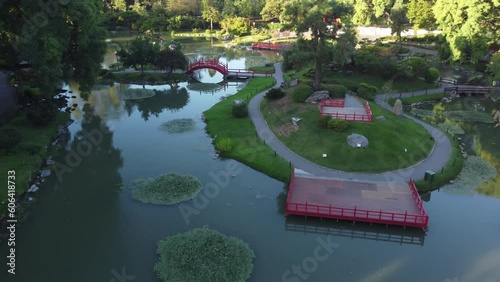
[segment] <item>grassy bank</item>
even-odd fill
[[[54,120],[45,126],[39,127],[33,127],[23,115],[13,119],[4,126],[14,127],[22,134],[22,142],[29,142],[38,145],[43,149],[34,155],[29,155],[18,148],[11,155],[0,155],[0,183],[7,183],[7,171],[14,170],[15,172],[16,194],[19,195],[28,189],[29,180],[36,175],[41,164],[42,159],[47,156],[47,151],[46,147],[57,134],[57,128],[69,120],[69,115],[64,112],[59,112]],[[6,207],[7,189],[0,189],[0,214],[4,213]]]
[[[270,67],[264,66],[252,66],[254,67],[250,67],[247,69],[252,70],[258,72],[271,73],[275,73],[275,67],[273,66],[268,66]]]
[[[374,103],[369,103],[374,117],[384,114],[385,120],[374,119],[372,123],[362,123],[350,122],[349,127],[345,132],[339,133],[318,126],[319,110],[317,105],[291,103],[288,96],[277,101],[270,102],[266,100],[261,103],[261,110],[269,126],[282,142],[295,153],[317,164],[342,171],[376,173],[395,170],[411,166],[426,158],[432,149],[434,142],[427,131],[421,126],[406,118],[397,117],[392,113],[381,108]],[[351,133],[360,134],[368,138],[370,145],[366,148],[354,148],[348,145],[347,138]],[[292,116],[301,118],[298,129],[293,127],[291,120]],[[327,158],[323,158],[323,154],[327,154]]]
[[[248,101],[257,94],[271,87],[275,84],[274,78],[268,77],[260,77],[251,79],[247,86],[236,94],[231,96],[215,105],[204,113],[207,125],[206,128],[207,132],[217,140],[220,138],[230,138],[234,146],[225,156],[239,161],[274,178],[284,182],[289,182],[291,173],[291,168],[287,161],[278,156],[275,156],[274,151],[269,148],[258,136],[254,126],[249,117],[241,118],[236,118],[232,116],[232,101],[236,99],[242,99]]]
[[[434,94],[429,94],[418,96],[403,98],[400,99],[403,105],[410,105],[416,103],[427,101],[438,101],[445,97],[447,95],[444,93],[436,93]],[[398,99],[389,99],[388,101],[389,105],[394,105],[394,102]]]

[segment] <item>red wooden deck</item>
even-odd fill
[[[416,227],[427,229],[428,223],[428,218],[412,179],[408,185],[360,182],[315,177],[299,170],[294,170],[289,189],[286,210],[286,215],[298,215],[375,223]]]
[[[335,99],[331,100],[329,99],[325,99],[320,101],[320,115],[329,115],[334,118],[338,118],[343,119],[347,121],[362,122],[372,122],[372,117],[373,117],[368,101],[363,108],[345,108],[345,99]]]

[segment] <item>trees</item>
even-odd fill
[[[225,19],[221,21],[221,27],[226,33],[231,34],[240,35],[244,34],[248,32],[249,28],[248,22],[246,18],[238,17],[226,17]]]
[[[406,8],[404,4],[403,5],[403,0],[396,0],[396,2],[392,8],[391,9],[391,15],[390,13],[391,21],[391,32],[396,34],[398,38],[399,46],[399,50],[403,49],[402,48],[402,39],[401,34],[404,29],[406,29],[407,23],[408,23],[406,17]]]
[[[210,30],[213,31],[213,22],[219,22],[221,18],[221,11],[217,1],[215,0],[202,0],[202,18],[208,21],[210,21]]]
[[[498,11],[500,7],[500,1],[482,0],[437,0],[433,8],[433,12],[438,26],[443,32],[450,47],[451,55],[451,59],[455,61],[459,60],[463,62],[468,61],[475,63],[484,56],[489,44],[498,39],[500,24],[498,17]]]
[[[435,20],[432,8],[434,3],[434,0],[410,0],[407,6],[407,16],[413,25],[414,29],[417,30],[421,28],[427,29],[431,29],[434,25]]]
[[[160,51],[156,57],[155,62],[155,66],[160,69],[165,70],[167,74],[167,77],[170,76],[174,69],[179,69],[183,70],[186,69],[188,65],[188,61],[180,49],[175,49],[173,50],[167,49]]]
[[[311,39],[308,44],[301,45],[307,48],[303,51],[312,53],[315,65],[315,73],[313,85],[315,89],[319,89],[322,72],[322,68],[323,64],[331,53],[330,51],[331,45],[328,41],[337,40],[337,32],[341,27],[336,20],[342,17],[342,21],[349,22],[349,16],[352,12],[351,7],[333,0],[292,0],[285,5],[285,9],[283,15],[283,19],[287,27],[295,29],[302,38],[304,32],[310,30],[311,32]]]
[[[269,21],[274,19],[278,19],[281,23],[281,15],[283,11],[284,5],[285,4],[287,0],[266,0],[262,10],[261,9],[260,16],[261,14],[263,20]]]
[[[192,14],[196,13],[200,11],[200,3],[199,1],[195,1],[189,0],[191,1],[181,0],[167,0],[167,9],[171,14],[176,15],[181,15]]]
[[[144,72],[144,66],[148,64],[154,64],[156,59],[156,55],[158,54],[159,48],[155,45],[148,39],[144,37],[137,37],[133,40],[132,40],[128,49],[129,50],[122,49],[117,53],[122,63],[126,68],[131,66],[135,68],[140,67],[142,76]]]

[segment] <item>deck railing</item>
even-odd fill
[[[320,115],[329,115],[335,118],[343,119],[347,121],[362,122],[372,122],[373,114],[367,101],[364,107],[367,114],[355,114],[334,112],[334,113],[324,111],[324,107],[339,108],[344,108],[345,104],[345,100],[341,99],[335,99],[331,100],[329,99],[325,99],[320,101]]]
[[[408,212],[402,213],[366,210],[354,208],[347,208],[331,206],[318,205],[305,203],[293,203],[287,202],[286,209],[287,214],[294,214],[319,217],[332,218],[346,220],[361,221],[366,222],[399,225],[413,227],[420,227],[426,229],[428,224],[428,215],[420,215],[408,214]]]
[[[426,216],[428,216],[423,206],[423,203],[420,196],[417,191],[415,183],[413,179],[412,177],[409,184],[415,201],[419,209],[421,215]]]

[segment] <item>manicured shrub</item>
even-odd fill
[[[373,101],[373,95],[374,95],[378,92],[378,88],[375,86],[365,83],[360,83],[358,89],[357,88],[357,93],[358,97],[363,98],[363,99]]]
[[[303,84],[298,84],[300,85],[296,86],[292,93],[292,100],[297,103],[301,103],[305,101],[313,92],[312,86],[311,88],[310,86]]]
[[[221,138],[216,140],[216,145],[215,143],[216,150],[220,152],[221,153],[227,153],[231,151],[233,149],[234,145],[231,139],[229,138]]]
[[[425,78],[426,82],[430,83],[434,82],[439,78],[440,74],[438,70],[436,68],[432,67],[430,68],[428,68],[426,74],[425,73]]]
[[[240,103],[242,104],[236,104],[232,106],[232,112],[233,116],[238,118],[247,117],[248,115],[248,109],[246,104]]]
[[[198,282],[221,281],[241,282],[246,281],[250,276],[253,269],[253,265],[252,261],[255,255],[249,245],[240,239],[226,235],[214,230],[205,227],[203,228],[197,228],[184,233],[174,235],[158,242],[158,247],[157,252],[160,256],[159,260],[155,266],[154,269],[161,281],[183,281]]]
[[[265,98],[269,99],[270,100],[276,100],[281,98],[285,96],[285,92],[278,88],[272,88],[266,93]]]
[[[321,128],[328,128],[329,121],[333,119],[332,118],[330,115],[323,115],[319,117],[318,122],[318,126]]]
[[[425,77],[427,71],[430,67],[429,63],[424,59],[419,57],[411,57],[400,62],[403,64],[407,64],[411,69],[415,78],[424,77]]]
[[[342,85],[323,85],[322,88],[323,89],[328,91],[331,98],[345,98],[347,91],[347,87],[346,87]]]
[[[41,126],[47,124],[54,119],[57,113],[58,109],[55,103],[51,100],[42,99],[44,100],[39,100],[30,105],[27,109],[26,117],[29,122],[34,126]]]
[[[328,121],[328,128],[333,130],[337,132],[342,132],[346,130],[349,126],[348,122],[346,121],[347,120],[334,118]]]
[[[17,129],[13,128],[2,128],[4,129],[0,129],[0,150],[4,149],[7,154],[9,154],[13,150],[22,139],[22,135],[21,134]]]

